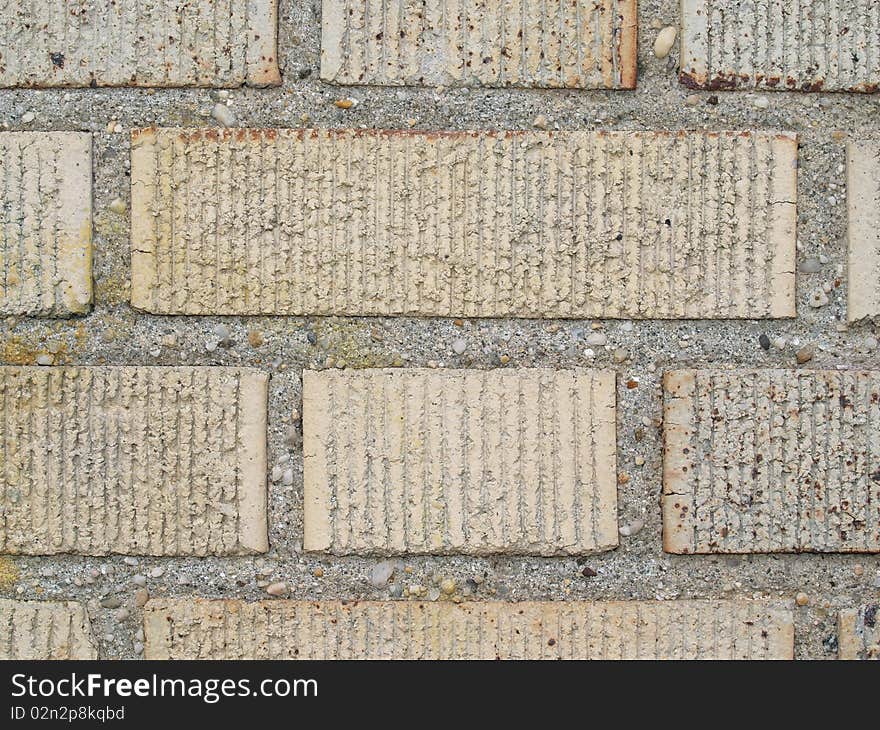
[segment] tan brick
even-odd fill
[[[880,604],[875,603],[863,606],[857,609],[848,609],[840,611],[839,615],[838,636],[838,658],[844,660],[880,660]]]
[[[664,549],[678,553],[819,552],[880,552],[880,429],[880,371],[726,370],[674,370],[665,374],[664,457]]]
[[[16,554],[76,553],[92,555],[121,554],[177,555],[240,554],[267,550],[266,501],[266,437],[267,375],[258,371],[240,368],[165,367],[0,367],[0,443],[4,460],[0,465],[0,488],[4,497],[0,523],[0,552]]]
[[[880,38],[876,3],[820,3],[810,0],[682,0],[681,82],[695,88],[720,89],[750,87],[768,90],[849,91],[872,92],[880,86]]]
[[[91,197],[92,155],[90,134],[71,132],[0,132],[0,230],[0,315],[65,316],[88,311],[92,296],[92,201]]]
[[[613,548],[618,544],[615,447],[615,377],[612,371],[499,370],[493,371],[411,369],[303,372],[304,549],[334,553],[533,554],[545,555],[574,554]]]
[[[97,650],[91,631],[88,616],[83,606],[73,602],[35,602],[0,599],[0,660],[80,660],[97,659]]]
[[[322,0],[322,26],[321,75],[324,80],[344,84],[632,89],[636,86],[636,0],[547,0],[523,3],[507,0],[374,0]]]
[[[395,601],[385,602],[350,602],[274,601],[247,603],[233,600],[163,599],[148,602],[144,612],[146,659],[667,659],[791,659],[793,654],[793,625],[791,611],[766,603],[721,601],[578,602],[471,603]]]
[[[310,314],[508,317],[754,318],[795,316],[794,265],[796,210],[796,143],[794,135],[771,132],[467,132],[431,133],[370,130],[147,130],[132,134],[132,305],[151,312],[190,314]]]
[[[280,84],[276,53],[276,0],[193,0],[178,4],[154,0],[127,1],[101,0],[73,4],[68,0],[33,0],[23,3],[12,0],[0,0],[0,87],[177,86],[223,87]]]
[[[847,201],[848,223],[848,292],[847,315],[850,322],[880,314],[880,139],[850,140],[847,145]]]

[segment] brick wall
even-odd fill
[[[876,605],[880,599],[880,373],[875,332],[880,169],[877,135],[880,11],[873,2],[837,9],[810,2],[682,2],[522,3],[395,0],[195,3],[180,12],[159,4],[37,2],[2,9],[0,71],[0,316],[0,657],[662,657],[822,658],[877,658]]]

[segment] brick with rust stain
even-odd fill
[[[545,0],[541,2],[511,3],[504,0],[487,0],[466,4],[446,0],[437,0],[426,5],[423,0],[363,0],[355,4],[343,0],[322,0],[321,78],[339,84],[633,89],[636,84],[637,0]]]
[[[880,479],[876,470],[880,455],[877,425],[880,421],[880,371],[854,370],[734,370],[709,369],[669,371],[664,375],[663,548],[673,553],[880,552]]]
[[[880,660],[880,603],[870,603],[857,608],[847,609],[840,611],[838,625],[838,655],[841,660]]]
[[[817,3],[812,0],[754,0],[745,4],[739,0],[681,0],[682,17],[680,82],[691,88],[721,90],[752,88],[771,90],[876,92],[880,83],[880,66],[874,61],[880,54],[880,35],[877,31],[877,9],[875,3]]]

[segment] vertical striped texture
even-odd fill
[[[56,132],[0,132],[0,315],[66,316],[88,311],[92,296],[92,219],[92,165],[91,136],[86,133]]]
[[[667,659],[792,659],[793,631],[791,612],[768,604],[748,602],[567,602],[521,603],[328,602],[280,601],[253,603],[183,599],[150,600],[144,611],[147,659]]]
[[[846,660],[880,660],[880,604],[874,603],[855,609],[842,610],[839,615],[838,632],[839,659]]]
[[[154,313],[215,314],[309,314],[509,317],[757,318],[794,316],[794,264],[796,212],[796,143],[794,135],[772,132],[485,132],[411,133],[370,130],[145,130],[132,134],[132,305]]]
[[[513,370],[509,371],[448,371],[412,370],[304,371],[304,548],[337,553],[516,553],[550,555],[609,549],[617,546],[615,434],[615,377],[612,371]]]
[[[664,459],[664,548],[678,553],[819,552],[880,552],[880,373],[873,371],[723,370],[681,370],[665,374]]]
[[[880,84],[880,0],[682,0],[681,81],[691,87],[717,89],[747,87],[784,90],[875,92]]]
[[[0,660],[97,660],[97,649],[93,639],[87,614],[84,607],[77,603],[30,602],[0,599]]]
[[[16,554],[77,553],[95,555],[118,553],[161,555],[239,554],[266,550],[266,436],[267,376],[259,371],[233,368],[77,367],[36,368],[0,367],[0,552]]]
[[[847,315],[850,322],[864,318],[880,315],[880,138],[870,139],[850,140],[847,145],[847,201],[848,223],[848,290]]]
[[[175,86],[224,87],[280,84],[276,53],[276,0],[186,0],[177,3],[153,0],[0,0],[0,87]]]
[[[637,29],[636,0],[400,0],[322,0],[321,78],[341,84],[488,86],[493,87],[594,88],[635,88],[636,79],[636,42]]]

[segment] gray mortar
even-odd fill
[[[604,321],[609,348],[597,348],[593,361],[583,357],[592,321],[466,320],[461,328],[448,319],[372,318],[158,317],[132,311],[127,304],[129,272],[128,218],[107,208],[117,196],[129,203],[129,130],[141,126],[217,126],[210,109],[224,95],[208,90],[83,89],[0,91],[0,127],[12,130],[86,130],[94,133],[95,309],[88,317],[63,321],[6,320],[0,333],[0,363],[33,363],[38,354],[63,346],[55,361],[77,364],[252,365],[270,370],[269,470],[287,453],[295,471],[292,487],[269,482],[270,553],[256,558],[139,558],[135,567],[118,557],[14,557],[18,578],[0,589],[0,595],[30,599],[68,599],[86,602],[103,658],[132,658],[142,612],[134,606],[135,577],[161,565],[164,575],[146,580],[151,596],[190,595],[248,599],[269,598],[257,581],[286,581],[294,599],[390,599],[393,585],[420,584],[430,590],[445,576],[457,580],[459,596],[479,599],[783,598],[795,609],[798,658],[835,657],[837,609],[880,598],[880,555],[673,556],[662,553],[659,496],[661,487],[660,374],[666,368],[709,364],[796,367],[793,345],[764,352],[757,343],[760,334],[814,345],[817,354],[806,367],[880,367],[872,323],[845,327],[845,203],[844,142],[831,136],[836,129],[857,135],[880,128],[880,95],[768,92],[769,108],[759,109],[751,92],[693,92],[677,83],[677,45],[667,60],[653,57],[654,19],[678,26],[679,12],[676,0],[641,0],[639,11],[639,77],[636,91],[446,90],[406,88],[339,88],[319,81],[320,1],[280,0],[279,55],[284,80],[282,88],[230,90],[227,97],[240,126],[293,127],[307,126],[408,128],[412,118],[416,129],[526,129],[539,113],[558,129],[784,129],[800,134],[798,262],[824,255],[828,260],[816,274],[798,274],[798,319],[777,321],[634,321],[629,332],[622,321]],[[644,530],[622,540],[618,550],[582,558],[530,558],[408,557],[386,587],[377,590],[368,580],[377,559],[302,554],[302,465],[300,427],[291,414],[301,408],[301,369],[322,366],[328,356],[354,367],[389,365],[493,368],[506,353],[509,367],[609,366],[618,372],[618,463],[630,480],[619,488],[620,525],[644,517]],[[209,352],[204,347],[221,321],[229,328],[234,345]],[[829,305],[814,310],[808,298],[825,283],[832,286]],[[123,621],[99,602],[114,595],[130,613]],[[150,354],[169,331],[177,333],[178,345]],[[253,349],[246,338],[250,328],[264,332],[265,344]],[[613,364],[612,351],[622,345],[632,356],[625,364]],[[461,336],[469,343],[464,355],[454,355],[451,343]],[[793,599],[800,590],[810,595],[810,606],[796,608]],[[349,96],[360,103],[343,111],[332,102]],[[107,133],[109,121],[117,119],[124,133]],[[28,110],[36,116],[31,124],[20,123]],[[306,338],[311,328],[319,339],[313,347]],[[93,584],[83,583],[92,570],[99,572]],[[586,566],[598,572],[594,578],[581,575]],[[637,453],[647,460],[640,468],[633,464]],[[639,379],[638,388],[625,387],[629,378]],[[693,94],[699,99],[694,107],[684,101]]]

